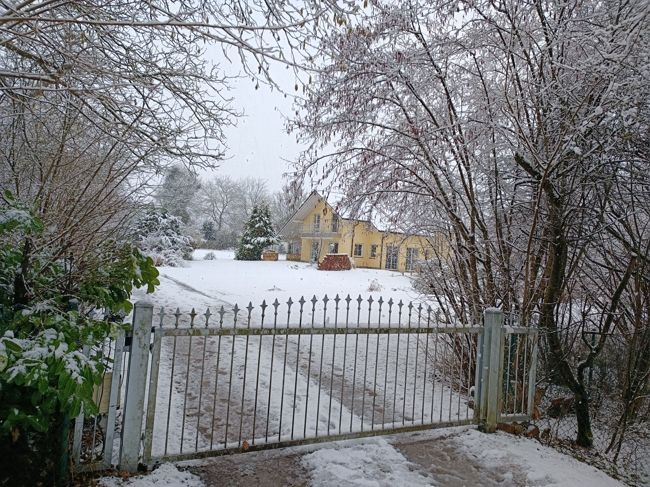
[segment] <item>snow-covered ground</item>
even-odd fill
[[[245,440],[252,444],[331,434],[441,422],[462,421],[472,417],[473,411],[468,407],[470,374],[466,362],[463,369],[449,360],[450,347],[442,335],[400,333],[396,335],[357,335],[236,337],[177,337],[163,340],[154,426],[153,455],[158,456],[238,446]],[[408,276],[388,271],[360,269],[336,272],[318,271],[313,265],[285,261],[269,262],[234,261],[232,252],[215,252],[216,260],[201,259],[207,251],[197,251],[194,259],[181,268],[161,267],[161,285],[153,296],[148,297],[157,308],[180,309],[187,324],[187,312],[194,307],[199,314],[197,326],[202,326],[201,312],[209,306],[213,313],[222,305],[229,311],[236,302],[242,309],[251,301],[255,304],[281,300],[278,323],[310,327],[337,326],[363,327],[389,323],[402,327],[408,324],[426,326],[425,312],[414,307],[383,304],[380,314],[378,299],[408,302],[417,298]],[[368,301],[340,302],[341,311],[338,315],[333,302],[325,312],[323,303],[306,302],[303,308],[296,302],[289,320],[285,301],[291,297],[295,303],[301,296],[362,296],[366,300],[371,293],[375,295],[373,312],[368,316]],[[463,381],[465,390],[461,391],[444,382],[443,376]],[[261,308],[255,305],[251,326],[261,326]],[[272,308],[267,311],[266,328],[273,325]],[[244,310],[239,317],[239,326],[246,325],[246,314]],[[232,326],[232,314],[223,321],[225,326]],[[441,365],[436,367],[437,379],[432,373],[434,360]]]
[[[531,440],[515,437],[504,433],[484,434],[470,426],[417,433],[338,442],[239,455],[237,459],[223,457],[207,460],[186,462],[177,468],[170,464],[164,464],[148,476],[132,478],[124,481],[113,478],[102,478],[100,485],[110,487],[190,486],[219,485],[227,478],[227,485],[295,485],[296,473],[305,477],[300,480],[313,487],[342,487],[351,486],[401,487],[442,486],[446,487],[477,486],[487,487],[506,486],[569,487],[583,486],[596,487],[619,487],[623,485],[600,471]],[[251,466],[256,476],[250,479]],[[277,468],[280,464],[294,469]]]
[[[440,343],[440,365],[433,374],[434,349],[438,354],[438,335],[426,337],[403,333],[399,336],[351,336],[348,344],[339,335],[303,337],[300,345],[297,336],[259,337],[182,337],[163,340],[153,448],[154,456],[238,446],[246,439],[251,444],[290,439],[295,426],[297,438],[321,434],[369,429],[385,423],[385,427],[468,419],[474,413],[468,406],[469,394],[446,382],[446,377],[466,374],[444,356],[445,344]],[[423,318],[417,310],[419,299],[408,276],[389,271],[362,269],[334,272],[318,271],[313,265],[288,261],[266,262],[234,261],[232,252],[214,251],[215,260],[202,259],[210,251],[196,251],[194,259],[181,268],[160,267],[161,284],[154,295],[146,297],[159,309],[188,311],[194,307],[199,315],[208,307],[214,312],[222,305],[229,311],[236,302],[242,308],[253,302],[252,326],[261,326],[261,301],[282,303],[277,326],[286,326],[286,301],[306,297],[304,317],[294,304],[291,325],[324,327],[336,325],[332,303],[325,314],[321,301],[315,309],[309,301],[312,296],[362,296],[364,303],[351,302],[351,326],[369,326],[370,320],[359,319],[355,312],[368,307],[367,297],[374,296],[372,326],[413,322],[414,327]],[[300,467],[308,470],[312,485],[447,485],[413,463],[384,439],[377,439],[331,444],[304,456]],[[499,435],[490,437],[465,429],[455,437],[453,448],[478,465],[511,462],[524,483],[508,483],[509,476],[503,485],[576,485],[585,481],[589,485],[619,485],[604,474],[530,441]],[[174,480],[170,485],[200,485],[188,472],[173,473],[173,467],[166,465]],[[390,314],[386,303],[379,314],[378,297],[406,303],[403,310],[394,305]],[[273,326],[272,308],[267,311],[265,327]],[[166,474],[146,480],[162,486]],[[363,391],[361,397],[349,396],[356,387]],[[223,326],[232,326],[232,315],[227,316]],[[464,388],[472,384],[469,376]],[[338,327],[344,323],[339,314]]]
[[[373,295],[376,299],[381,295],[387,300],[390,296],[396,301],[417,301],[419,296],[412,287],[410,276],[396,272],[370,269],[355,269],[351,271],[319,271],[312,264],[282,260],[276,261],[235,261],[233,251],[216,251],[196,250],[192,261],[187,261],[185,267],[159,267],[161,285],[153,297],[157,304],[173,307],[194,307],[198,310],[203,307],[212,307],[223,302],[244,307],[250,302],[257,306],[264,300],[270,304],[276,298],[283,304],[290,298],[295,302],[302,296],[309,300],[314,294],[320,299],[326,294],[333,299],[337,293],[343,298],[349,293],[354,299],[359,295],[366,297]],[[216,255],[216,260],[203,260],[206,254],[212,252]]]

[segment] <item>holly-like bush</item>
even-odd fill
[[[133,287],[145,286],[150,293],[158,283],[156,270],[150,257],[146,257],[130,244],[111,241],[100,244],[91,259],[87,255],[82,268],[66,251],[49,245],[42,223],[27,210],[18,206],[8,192],[4,196],[5,206],[0,208],[0,485],[9,480],[14,485],[30,482],[53,483],[53,473],[66,443],[66,424],[82,410],[91,415],[97,410],[92,398],[94,386],[101,382],[108,360],[101,345],[120,326],[98,317],[118,312],[128,312],[132,307],[129,298]]]

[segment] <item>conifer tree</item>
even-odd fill
[[[246,225],[235,256],[235,260],[260,260],[262,251],[267,247],[277,242],[273,229],[269,210],[267,206],[256,207],[254,207],[249,220]]]

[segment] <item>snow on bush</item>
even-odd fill
[[[183,233],[181,220],[165,211],[150,209],[135,224],[135,243],[144,254],[151,257],[156,265],[182,266],[184,260],[191,260],[192,249],[192,239]]]
[[[382,290],[383,288],[377,279],[373,279],[370,283],[367,290],[369,292],[378,292]]]

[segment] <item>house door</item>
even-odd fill
[[[396,246],[388,245],[386,249],[386,261],[385,268],[389,270],[397,270],[398,266],[398,262],[399,248]]]
[[[316,241],[312,241],[311,246],[311,262],[316,262],[318,261],[319,253],[319,243]]]

